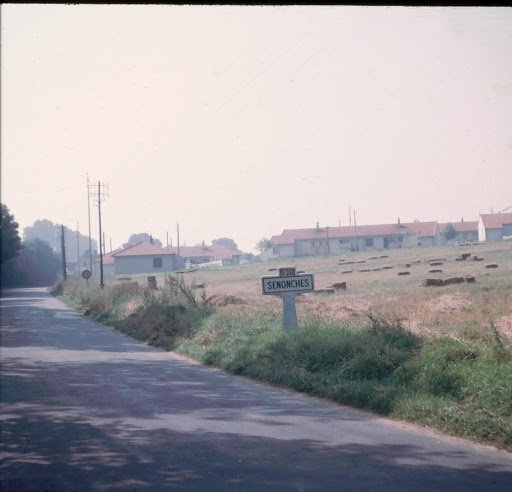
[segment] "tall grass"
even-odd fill
[[[393,271],[353,275],[347,291],[328,296],[307,295],[296,299],[301,328],[288,333],[282,332],[280,300],[269,296],[262,299],[254,273],[266,273],[268,265],[250,266],[227,271],[195,273],[198,282],[208,284],[209,297],[187,285],[186,276],[166,277],[155,292],[136,285],[115,283],[107,285],[104,290],[69,284],[65,284],[63,296],[67,301],[90,316],[109,324],[140,340],[179,352],[228,371],[330,399],[337,402],[434,427],[451,434],[468,437],[512,450],[512,348],[507,333],[512,303],[512,291],[507,273],[512,264],[506,251],[493,253],[489,246],[489,255],[496,254],[504,271],[479,276],[477,284],[449,287],[434,291],[423,288],[417,279],[428,271],[428,264],[417,265],[406,285]],[[304,271],[320,271],[317,284],[321,287],[340,278],[333,270],[333,258],[302,260]],[[472,270],[483,265],[453,263],[446,268]],[[394,257],[384,261],[399,263],[398,253]],[[224,300],[213,305],[208,299]],[[435,256],[433,252],[425,250],[424,255]],[[229,299],[243,300],[234,305]],[[419,255],[419,249],[408,255]]]
[[[382,414],[435,427],[450,434],[468,437],[512,450],[512,350],[509,344],[498,335],[479,342],[467,343],[448,338],[427,339],[405,330],[399,317],[386,319],[367,312],[367,323],[357,328],[350,324],[309,322],[293,332],[284,333],[275,317],[244,317],[218,312],[206,320],[194,336],[179,346],[177,351],[235,374],[243,375]]]

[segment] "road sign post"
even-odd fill
[[[82,271],[82,274],[81,274],[84,279],[86,279],[87,283],[87,287],[89,287],[89,279],[91,276],[91,271],[86,269]]]
[[[314,290],[314,278],[312,274],[303,274],[297,275],[295,267],[283,267],[279,269],[279,275],[270,277],[262,277],[262,294],[267,295],[279,295],[283,301],[283,330],[288,331],[297,327],[298,324],[297,319],[295,299],[298,293],[303,292],[310,292]]]

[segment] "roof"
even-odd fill
[[[481,214],[480,216],[482,220],[483,224],[486,229],[501,229],[503,225],[512,224],[512,213],[498,213],[494,214]]]
[[[352,238],[356,235],[360,237],[391,236],[401,236],[409,234],[416,234],[420,237],[424,237],[435,236],[436,230],[437,222],[413,222],[415,223],[403,224],[361,225],[353,226],[329,227],[302,229],[285,229],[280,236],[273,236],[272,241],[275,245],[283,245],[292,244],[296,241],[301,240],[309,240],[335,238]]]
[[[220,245],[208,245],[206,246],[180,246],[179,251],[179,255],[185,258],[208,258],[212,260],[218,260],[229,259],[235,256],[241,256],[241,251],[230,249]],[[178,254],[178,247],[170,247],[166,249],[174,254]]]
[[[174,253],[164,248],[159,247],[145,242],[141,242],[129,247],[124,249],[119,252],[111,254],[116,257],[139,256],[153,256],[158,255],[158,256],[175,254]]]
[[[412,232],[416,233],[420,237],[432,237],[436,236],[436,229],[438,224],[436,221],[422,222],[417,221],[415,222],[402,224],[406,227]]]
[[[465,222],[455,222],[443,223],[439,223],[440,231],[443,234],[448,224],[451,224],[456,232],[473,232],[478,231],[478,221],[469,221]]]
[[[103,255],[103,265],[107,265],[109,264],[113,265],[114,264],[114,260],[113,256],[117,253],[121,252],[124,249],[122,248],[118,248],[108,253]]]

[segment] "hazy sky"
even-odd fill
[[[278,234],[285,228],[347,225],[349,205],[357,211],[357,223],[368,224],[418,220],[478,220],[478,214],[512,207],[512,8],[410,8],[406,7],[288,6],[282,7],[123,5],[3,5],[1,9],[2,47],[1,138],[1,197],[23,229],[42,217],[87,234],[87,176],[109,184],[109,198],[102,204],[104,232],[116,248],[133,233],[148,232],[166,243],[166,232],[176,241],[176,224],[180,223],[180,236],[187,246],[225,236],[233,238],[244,251],[252,250],[259,239]],[[91,207],[93,237],[97,237],[97,208]]]

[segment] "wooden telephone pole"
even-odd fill
[[[103,258],[103,250],[104,246],[102,236],[101,208],[101,202],[106,199],[107,195],[108,189],[107,185],[98,181],[96,190],[96,185],[90,185],[89,192],[90,196],[97,198],[98,213],[99,229],[99,242],[100,264],[100,288],[104,288]]]
[[[62,260],[63,272],[63,276],[64,282],[67,278],[66,257],[65,248],[65,236],[64,225],[61,225],[61,246]]]

